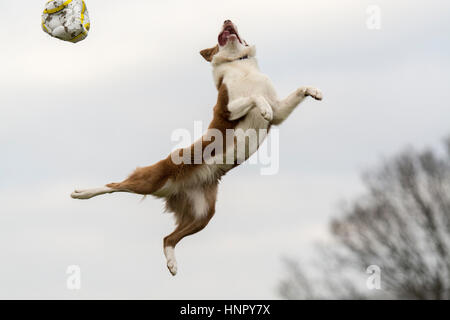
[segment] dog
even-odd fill
[[[176,228],[172,233],[164,238],[163,245],[168,268],[171,274],[175,276],[178,270],[174,249],[178,242],[185,237],[196,233],[205,228],[215,213],[215,207],[219,181],[227,172],[240,164],[239,157],[245,160],[257,151],[272,125],[280,125],[308,95],[317,100],[322,100],[321,90],[311,87],[301,87],[282,100],[278,98],[271,80],[259,70],[256,58],[256,49],[241,38],[236,26],[232,21],[226,19],[218,36],[218,43],[213,47],[200,51],[201,56],[212,65],[214,82],[218,92],[218,99],[213,111],[213,118],[204,136],[189,147],[175,150],[166,158],[151,166],[138,168],[124,181],[117,183],[110,183],[103,187],[83,190],[75,190],[70,197],[77,199],[88,199],[99,195],[120,192],[127,192],[142,195],[152,195],[158,198],[165,199],[167,211],[174,213]],[[249,129],[257,130],[259,135],[255,144],[249,145],[243,137],[235,134],[231,140],[247,144],[241,154],[235,147],[226,142],[224,149],[213,153],[209,160],[230,156],[232,160],[225,163],[208,161],[204,159],[197,161],[174,161],[181,157],[186,160],[192,160],[196,152],[205,150],[213,143],[209,133],[216,131],[226,136],[230,132],[245,131]]]

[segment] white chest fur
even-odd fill
[[[264,74],[260,72],[255,57],[247,59],[224,63],[214,68],[214,75],[216,79],[221,78],[227,88],[229,101],[233,101],[241,98],[263,96],[272,108],[276,108],[277,98],[276,92],[270,79]],[[269,126],[269,122],[262,117],[260,111],[256,107],[249,111],[247,115],[241,118],[236,128],[236,131],[241,130],[250,134],[254,131],[257,135],[257,142],[246,147],[245,150],[246,156],[239,154],[242,149],[238,149],[237,156],[247,158],[258,150],[260,143],[262,143],[267,135],[267,130]],[[246,144],[245,137],[241,134],[235,134],[237,144]]]

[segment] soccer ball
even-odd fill
[[[84,0],[52,0],[47,2],[45,9],[42,15],[42,29],[49,35],[58,39],[75,43],[84,40],[87,36],[90,29],[90,21],[88,11]]]

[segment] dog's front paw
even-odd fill
[[[273,119],[273,111],[271,107],[268,102],[264,98],[260,97],[256,97],[255,100],[257,106],[262,116],[266,121],[271,122]]]
[[[271,122],[273,119],[273,111],[270,106],[268,106],[261,109],[261,114],[262,116],[266,121]]]
[[[312,87],[303,87],[298,90],[299,97],[300,96],[310,96],[315,99],[320,101],[323,99],[323,95],[321,91],[319,89]]]

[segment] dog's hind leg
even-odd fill
[[[215,212],[215,206],[217,191],[217,184],[209,186],[200,192],[195,192],[195,199],[187,195],[187,199],[174,198],[172,203],[170,199],[168,202],[168,209],[174,210],[178,223],[177,228],[169,235],[164,238],[164,251],[167,261],[167,266],[171,274],[175,276],[178,270],[177,262],[175,256],[175,246],[185,237],[197,233],[206,227],[213,216]]]
[[[164,253],[166,257],[167,261],[167,266],[171,274],[174,276],[177,274],[178,268],[174,250],[177,243],[185,237],[196,233],[200,231],[206,227],[210,220],[212,216],[197,219],[194,218],[184,223],[179,225],[171,234],[164,238]]]
[[[130,192],[142,195],[150,195],[162,188],[168,180],[176,171],[177,167],[173,163],[169,157],[163,160],[162,160],[151,166],[138,168],[125,180],[119,183],[110,183],[105,186],[120,191]]]
[[[136,169],[127,179],[119,183],[110,183],[103,187],[83,190],[75,190],[71,195],[72,198],[77,199],[89,199],[99,195],[118,192],[126,192],[144,195],[149,195],[160,189],[169,178],[173,169],[173,166],[168,158],[150,166]]]
[[[89,199],[96,196],[110,193],[119,192],[131,192],[126,190],[115,189],[105,186],[103,187],[95,188],[80,190],[75,190],[71,195],[72,198],[77,199],[81,199],[86,200],[84,199]]]

